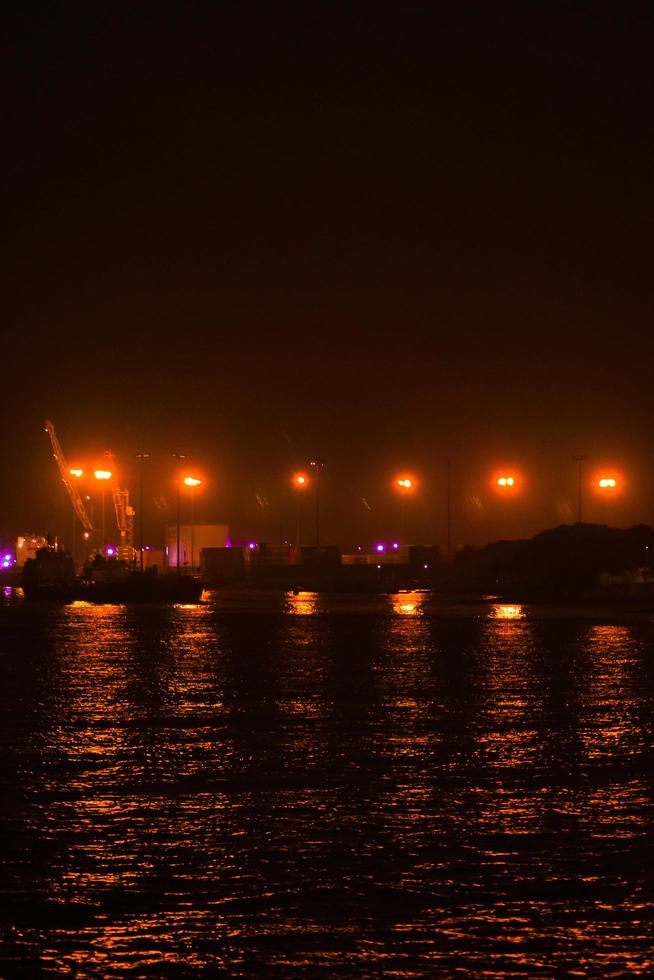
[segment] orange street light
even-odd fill
[[[69,473],[77,478],[81,478],[83,475],[83,470],[79,468],[70,468]]]
[[[308,484],[308,480],[305,475],[300,473],[293,476],[292,481],[296,488],[300,489],[305,488]]]
[[[403,489],[411,489],[413,485],[412,479],[408,478],[399,478],[396,482],[399,487]]]
[[[617,479],[605,477],[598,480],[598,487],[605,489],[609,488],[613,489],[617,487]]]
[[[186,486],[191,487],[195,487],[201,485],[202,480],[189,476],[185,477],[183,481]]]
[[[107,480],[111,479],[112,475],[111,471],[103,470],[95,470],[94,473],[95,478],[99,480]]]
[[[515,478],[512,476],[502,476],[497,479],[497,485],[501,487],[513,487],[515,484]]]

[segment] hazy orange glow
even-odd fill
[[[83,474],[83,470],[79,468],[71,468],[69,471],[70,474],[78,478],[80,478]]]
[[[308,483],[308,480],[305,474],[300,473],[293,475],[293,483],[296,487],[301,488],[305,487]]]
[[[611,478],[603,477],[598,482],[598,486],[601,488],[614,488],[617,486],[617,482],[615,478]]]
[[[183,481],[186,486],[191,487],[195,487],[200,485],[202,481],[200,479],[189,476],[186,476]]]
[[[514,477],[510,476],[502,476],[497,479],[497,484],[502,487],[513,487],[515,483]]]
[[[111,479],[112,475],[111,471],[98,469],[94,471],[94,475],[96,479],[101,480],[107,480]]]

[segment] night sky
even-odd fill
[[[70,462],[96,466],[107,447],[117,453],[123,481],[136,492],[135,452],[149,450],[147,531],[154,544],[175,499],[172,451],[193,454],[193,468],[206,477],[197,518],[232,522],[237,533],[272,541],[294,529],[290,474],[314,455],[324,456],[324,538],[347,546],[397,527],[398,504],[389,484],[399,470],[419,481],[408,519],[412,539],[445,543],[445,461],[451,456],[455,543],[482,543],[502,530],[521,535],[576,518],[576,453],[588,454],[588,477],[609,467],[623,475],[624,491],[608,507],[588,490],[585,518],[622,524],[654,520],[654,444],[652,434],[652,64],[654,8],[636,4],[376,4],[287,6],[283,4],[78,5],[45,2],[2,19],[3,104],[3,478],[0,484],[0,536],[7,541],[26,531],[67,532],[70,512],[42,424],[51,417]],[[504,516],[488,481],[499,466],[521,474],[521,485]]]

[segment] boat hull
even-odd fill
[[[202,582],[192,578],[160,577],[143,576],[142,578],[130,578],[122,581],[104,582],[82,582],[70,584],[59,584],[45,585],[30,583],[23,586],[26,600],[47,600],[65,603],[80,601],[102,604],[169,603],[196,603],[200,601],[204,587]]]

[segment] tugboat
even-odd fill
[[[26,599],[47,599],[66,603],[84,601],[107,604],[146,603],[199,603],[203,590],[203,584],[198,578],[174,574],[158,575],[156,568],[140,571],[135,570],[126,563],[115,559],[104,558],[98,555],[89,566],[85,567],[83,576],[76,576],[72,556],[66,552],[47,547],[37,551],[35,558],[26,560],[23,573],[22,585]]]

